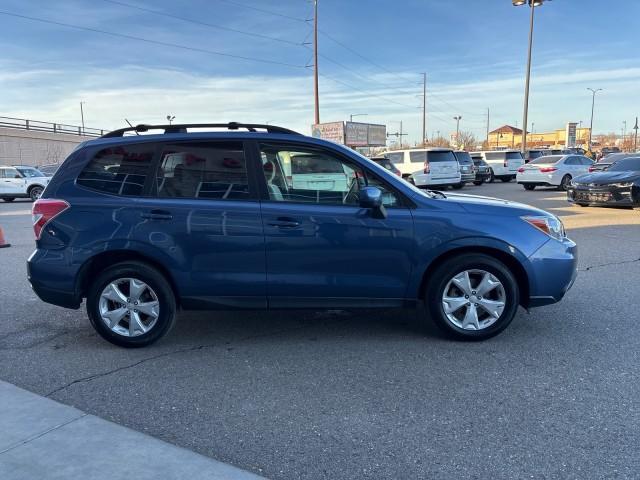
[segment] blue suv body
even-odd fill
[[[177,309],[355,308],[425,306],[425,315],[452,336],[463,339],[484,339],[499,333],[511,322],[519,305],[529,308],[560,301],[576,276],[576,245],[566,237],[562,223],[550,213],[525,205],[497,199],[420,190],[348,148],[276,127],[232,123],[204,125],[229,130],[189,132],[190,126],[141,126],[117,131],[79,146],[58,170],[33,209],[37,248],[28,260],[28,279],[41,300],[68,308],[79,308],[84,298],[91,323],[105,339],[121,346],[144,346],[162,337],[174,324]],[[157,128],[165,133],[127,136],[126,132],[146,133]]]

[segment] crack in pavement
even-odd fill
[[[609,266],[628,264],[633,263],[640,262],[640,258],[637,258],[637,259],[621,261],[617,262],[609,262],[601,264],[593,265],[582,269],[578,269],[578,271],[586,272],[596,268],[599,268]]]
[[[44,395],[47,398],[68,388],[76,384],[85,383],[125,370],[129,369],[144,363],[173,355],[183,353],[201,350],[221,345],[217,343],[206,344],[182,348],[148,357],[127,365],[103,372],[90,375],[76,379],[61,386]],[[298,331],[320,325],[315,322],[311,322],[310,324],[290,329],[285,329],[258,335],[253,335],[238,339],[239,342],[261,338],[265,338]],[[338,320],[322,322],[324,326],[340,322]],[[229,345],[233,343],[230,340],[223,345]]]

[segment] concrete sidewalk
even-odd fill
[[[0,480],[29,479],[111,479],[204,479],[255,480],[261,478],[255,475],[102,419],[29,392],[8,383],[0,381]]]

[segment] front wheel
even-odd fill
[[[479,186],[483,184],[485,182],[483,181],[474,181],[473,183],[474,185]]]
[[[566,191],[568,188],[570,184],[571,180],[571,176],[569,175],[565,175],[562,179],[560,185],[558,186],[558,190],[562,191]]]
[[[42,194],[43,190],[43,188],[39,186],[33,186],[29,191],[29,195],[32,201],[35,201],[39,199]]]
[[[524,189],[530,191],[534,190],[536,186],[532,184],[523,184]]]
[[[462,182],[457,184],[452,185],[452,188],[456,190],[462,189],[464,187],[464,183]]]
[[[438,327],[451,337],[462,340],[482,340],[497,335],[509,325],[516,314],[519,303],[519,288],[513,273],[501,262],[493,257],[483,254],[464,254],[445,261],[429,277],[433,280],[427,285],[425,293],[426,311]]]
[[[113,344],[124,347],[141,347],[149,345],[166,335],[175,322],[176,306],[175,296],[166,278],[159,271],[145,263],[132,261],[117,264],[107,269],[98,276],[89,287],[86,305],[88,315],[91,323],[99,335]]]
[[[494,173],[492,169],[490,169],[488,181],[488,183],[494,183],[495,179],[495,177]]]

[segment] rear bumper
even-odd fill
[[[77,309],[80,307],[82,300],[75,288],[75,280],[76,276],[58,262],[51,261],[42,250],[35,250],[27,261],[27,276],[33,290],[42,301],[55,305],[67,308]]]
[[[412,177],[415,185],[419,187],[426,186],[444,186],[460,184],[462,180],[461,181],[461,176],[455,176],[443,178],[431,178],[427,175],[422,175],[413,175]]]
[[[531,285],[528,307],[536,307],[559,302],[573,285],[577,277],[577,269],[578,253],[577,246],[573,241],[566,239],[561,242],[551,239],[529,257],[532,272]]]

